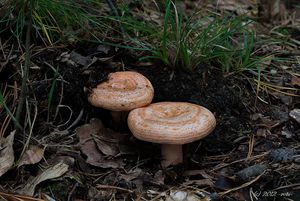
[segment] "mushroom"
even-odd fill
[[[182,144],[189,143],[203,138],[213,131],[216,125],[216,121],[214,115],[207,109],[201,106],[195,104],[184,102],[161,102],[152,104],[146,107],[138,108],[131,111],[128,116],[128,126],[135,137],[141,140],[161,144],[161,151],[162,159],[161,163],[163,167],[167,167],[171,165],[176,165],[183,162]]]
[[[154,90],[152,85],[146,77],[139,73],[131,71],[124,71],[120,72],[116,72],[108,74],[108,80],[97,85],[96,88],[93,88],[87,100],[94,106],[110,110],[114,122],[119,122],[122,116],[122,111],[129,111],[136,108],[145,106],[150,104],[153,98],[154,94]]]

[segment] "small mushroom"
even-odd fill
[[[148,79],[140,73],[129,71],[123,71],[121,72],[110,73],[108,76],[108,80],[97,85],[96,88],[93,88],[88,98],[88,100],[92,105],[97,107],[106,109],[111,111],[112,118],[115,122],[119,122],[122,115],[122,111],[129,111],[136,108],[145,106],[150,104],[153,98],[154,94],[154,90],[152,85]]]
[[[216,125],[216,121],[214,115],[207,109],[201,106],[184,102],[161,102],[159,103],[155,103],[143,108],[138,108],[131,111],[128,116],[128,124],[129,128],[135,137],[141,140],[161,144],[162,166],[167,167],[171,165],[176,165],[183,162],[182,144],[189,143],[203,138],[213,131]]]

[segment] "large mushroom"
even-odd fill
[[[138,108],[131,111],[128,116],[128,124],[129,128],[135,137],[141,140],[161,144],[162,166],[167,167],[171,165],[176,165],[183,162],[182,144],[189,143],[203,138],[213,131],[216,125],[216,121],[214,115],[207,109],[201,106],[194,104],[183,102],[161,102],[152,104],[146,107]]]
[[[89,102],[94,106],[112,111],[111,112],[112,117],[115,122],[119,122],[122,115],[122,111],[129,111],[136,108],[145,106],[150,104],[153,98],[154,94],[154,90],[152,85],[150,81],[146,77],[139,73],[131,71],[123,71],[121,72],[116,72],[108,74],[108,80],[99,84],[94,88],[91,91],[88,98]]]

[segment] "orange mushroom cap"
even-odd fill
[[[154,95],[154,90],[152,85],[148,79],[140,73],[129,71],[123,71],[121,72],[110,73],[108,76],[108,80],[96,86],[96,88],[93,88],[91,93],[88,98],[89,102],[94,106],[104,108],[113,111],[128,111],[136,108],[145,106],[151,103]]]
[[[216,125],[216,120],[213,114],[207,109],[201,106],[184,102],[161,102],[152,104],[146,107],[134,109],[129,113],[128,120],[128,124],[129,128],[135,137],[141,140],[146,141],[163,144],[186,144],[203,138],[213,131]]]

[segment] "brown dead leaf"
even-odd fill
[[[163,185],[164,184],[165,176],[164,172],[161,170],[157,171],[154,175],[154,181],[158,184]]]
[[[77,64],[84,66],[89,66],[95,62],[96,60],[96,58],[93,58],[89,56],[84,56],[74,51],[73,50],[70,54],[70,60],[76,63]]]
[[[69,166],[63,163],[59,163],[47,169],[34,178],[29,180],[25,186],[24,187],[24,188],[19,191],[20,194],[24,194],[26,195],[33,196],[36,186],[42,182],[47,180],[56,178],[60,177],[68,171],[68,168]]]
[[[300,77],[292,76],[291,83],[292,86],[300,86]]]
[[[141,170],[143,169],[137,168],[128,172],[126,173],[128,174],[122,174],[121,173],[120,178],[123,179],[128,182],[134,179],[135,179],[141,175],[143,171]]]
[[[104,127],[101,121],[97,119],[91,119],[90,124],[86,124],[76,129],[76,133],[79,139],[79,142],[80,148],[83,154],[87,156],[86,162],[91,165],[103,168],[117,168],[123,165],[122,163],[118,161],[110,160],[105,159],[105,158],[97,148],[96,144],[92,136],[94,135],[98,135]]]
[[[258,137],[266,138],[267,135],[271,133],[270,132],[269,129],[263,128],[259,128],[258,130],[257,128],[256,135]]]
[[[92,135],[93,138],[98,148],[104,155],[109,156],[117,156],[120,152],[119,143],[124,140],[124,135],[123,135],[120,133],[115,132],[109,129],[102,126],[96,134]],[[91,120],[91,124],[93,121],[95,120]]]
[[[100,151],[104,154],[108,156],[117,156],[117,155],[119,152],[118,147],[113,145],[112,144],[100,139],[101,138],[99,138],[95,136],[93,136],[97,146]]]
[[[255,8],[255,2],[248,1],[244,0],[218,0],[216,4],[217,8],[221,10],[234,11],[238,13],[239,14],[246,14],[250,13],[249,10],[249,8]]]
[[[32,145],[25,151],[25,152],[19,162],[18,167],[23,166],[21,165],[33,164],[37,163],[43,158],[44,154],[44,149],[39,147],[40,146]]]
[[[112,50],[112,46],[104,45],[105,44],[101,44],[99,45],[98,45],[96,49],[97,51],[98,52],[106,54],[108,54],[110,50],[111,51]]]
[[[98,189],[92,186],[88,189],[88,193],[87,198],[88,196],[89,200],[110,200],[113,194],[113,192],[106,189]]]
[[[250,117],[251,120],[256,121],[262,118],[263,116],[263,114],[259,113],[253,113],[255,114],[251,114]]]
[[[126,134],[116,132],[110,129],[105,127],[102,124],[101,130],[100,128],[96,135],[92,135],[92,136],[97,145],[98,148],[104,155],[109,156],[117,156],[129,154],[133,154],[134,150],[130,147],[126,141]],[[91,122],[92,123],[95,121],[100,121],[98,120],[92,119]]]
[[[75,161],[75,159],[73,157],[64,155],[60,155],[58,156],[56,155],[55,157],[48,160],[47,161],[48,164],[50,165],[54,165],[60,162],[62,162],[70,166],[71,168],[74,165]]]
[[[0,177],[4,174],[13,166],[14,160],[14,156],[13,143],[14,139],[15,131],[12,131],[9,136],[8,136],[1,142],[0,143]]]

